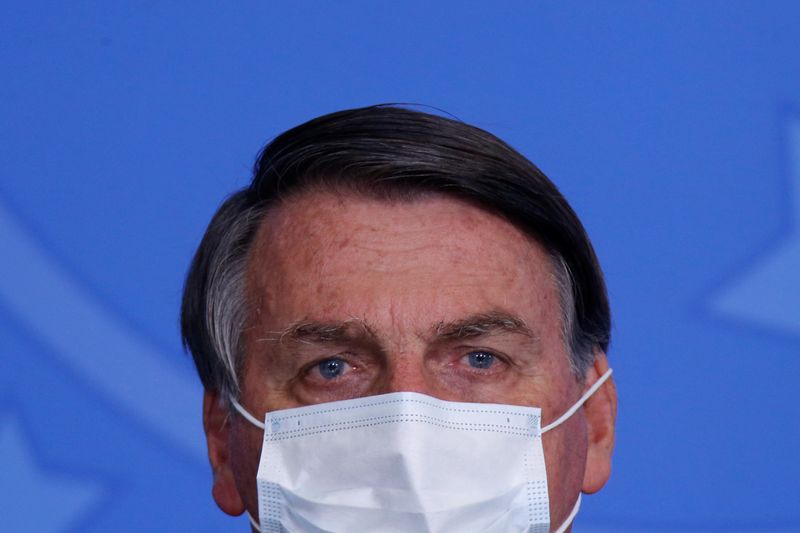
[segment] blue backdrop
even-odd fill
[[[584,220],[607,272],[615,319],[611,357],[620,394],[618,449],[612,481],[600,494],[586,498],[575,530],[591,532],[688,531],[800,531],[797,482],[800,477],[800,403],[796,399],[800,360],[800,116],[800,8],[795,2],[631,2],[599,3],[509,2],[493,7],[477,2],[332,2],[271,4],[244,0],[236,2],[4,2],[0,24],[0,453],[0,529],[11,531],[246,531],[246,522],[223,515],[213,503],[201,425],[201,387],[178,339],[177,316],[183,275],[210,216],[225,195],[246,182],[255,153],[268,138],[308,118],[342,108],[391,101],[427,103],[496,133],[527,155],[557,182]]]

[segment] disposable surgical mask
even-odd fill
[[[401,392],[269,412],[261,423],[233,399],[233,405],[247,420],[265,431],[257,477],[259,523],[248,514],[254,527],[263,533],[294,532],[479,532],[494,533],[525,532],[546,533],[550,530],[549,497],[541,435],[566,421],[610,377],[610,368],[567,412],[547,426],[541,428],[541,409],[536,407],[444,401],[418,393]],[[569,515],[556,531],[563,532],[571,524],[580,506],[580,494]]]

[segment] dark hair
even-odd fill
[[[395,106],[382,105],[336,112],[311,120],[278,136],[264,148],[257,159],[251,184],[229,197],[215,214],[196,253],[187,276],[182,303],[181,327],[184,346],[191,352],[205,389],[236,395],[242,355],[241,336],[247,317],[244,292],[247,255],[265,212],[290,196],[314,188],[342,190],[390,199],[407,199],[426,194],[438,194],[461,199],[503,217],[534,238],[550,253],[561,290],[563,331],[575,373],[582,378],[594,357],[594,349],[607,350],[610,338],[610,311],[602,271],[582,223],[553,183],[533,164],[501,140],[486,131],[452,119]]]

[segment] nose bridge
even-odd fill
[[[383,393],[398,392],[416,392],[431,395],[435,393],[425,370],[424,354],[414,350],[404,350],[393,353],[389,353],[387,370]]]
[[[404,294],[390,293],[383,293],[384,300],[379,312],[380,317],[379,324],[383,326],[383,345],[386,369],[379,393],[404,392],[415,392],[432,395],[429,383],[430,379],[426,376],[425,361],[427,346],[422,334],[425,324],[420,321],[417,312],[418,304],[409,300],[410,295],[407,290]]]

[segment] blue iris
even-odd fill
[[[495,357],[490,353],[479,351],[468,353],[468,359],[470,366],[480,369],[487,369],[491,367],[494,362]]]
[[[318,364],[320,374],[326,379],[333,379],[341,375],[345,366],[345,362],[340,359],[326,359]]]

